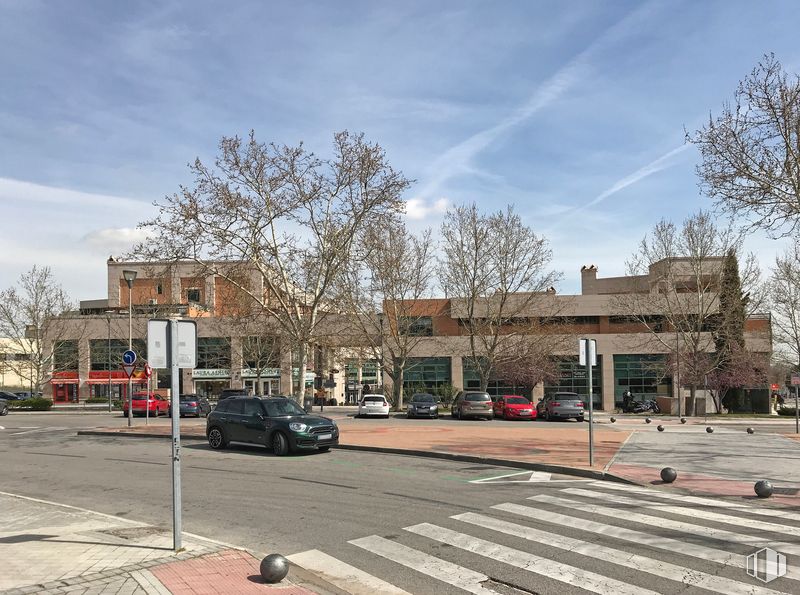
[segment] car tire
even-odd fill
[[[273,452],[275,456],[286,456],[289,452],[289,444],[288,440],[282,432],[278,431],[273,434],[271,442]]]
[[[9,409],[8,405],[4,405],[0,411],[0,416],[4,416],[8,414],[9,413]]]
[[[551,417],[549,412],[545,411],[545,415],[544,420],[548,422],[551,421]]]
[[[222,429],[215,426],[209,429],[208,436],[207,436],[210,447],[215,450],[220,450],[226,448],[228,444],[227,440]]]
[[[582,416],[578,417],[576,417],[576,420],[579,422],[584,422],[585,420],[586,419]]]
[[[462,413],[461,409],[458,409],[457,412],[456,417],[459,421],[462,420]]]
[[[318,451],[321,452],[327,452],[330,450],[330,446],[321,446],[323,447],[318,447]]]
[[[437,413],[435,416],[434,414],[434,419],[439,419],[439,415]]]

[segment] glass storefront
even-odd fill
[[[558,379],[554,382],[545,382],[544,387],[545,394],[557,392],[573,392],[585,397],[588,393],[587,387],[588,381],[586,367],[579,364],[578,356],[558,358]],[[592,387],[593,409],[602,410],[602,356],[597,354],[597,365],[592,367]]]
[[[672,392],[672,378],[666,375],[666,355],[661,355],[634,354],[632,355],[614,355],[614,392],[615,406],[622,407],[622,394],[629,389],[637,400],[652,399],[658,396],[670,396]]]
[[[502,379],[497,379],[491,378],[487,385],[487,391],[491,396],[510,395],[519,395],[529,399],[532,391],[531,387],[515,385]],[[463,385],[466,390],[480,390],[480,376],[472,362],[469,358],[463,357]]]
[[[452,384],[451,379],[451,360],[448,356],[444,358],[408,358],[404,376],[404,393],[408,394],[418,390],[424,390],[430,392],[436,392],[439,386],[446,384]]]

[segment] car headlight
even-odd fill
[[[308,427],[306,424],[297,422],[293,422],[289,424],[289,428],[293,431],[298,432],[304,432]]]

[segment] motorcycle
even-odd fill
[[[646,401],[634,402],[630,412],[637,413],[651,412],[654,413],[660,413],[660,408],[655,400],[646,400]]]

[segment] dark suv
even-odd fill
[[[250,396],[248,390],[244,388],[227,388],[222,390],[218,397],[218,401],[221,401],[233,396]]]
[[[234,396],[219,402],[216,408],[208,415],[206,432],[209,444],[214,449],[223,449],[231,442],[239,442],[259,444],[272,448],[275,455],[281,456],[303,450],[313,450],[326,451],[332,446],[338,445],[339,430],[334,421],[325,417],[308,414],[293,400],[285,397],[246,397]]]

